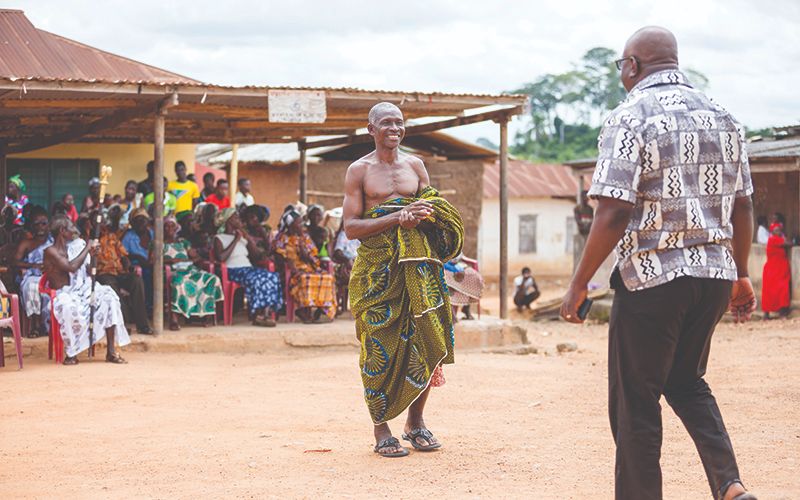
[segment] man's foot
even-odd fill
[[[203,327],[208,327],[213,326],[213,317],[212,315],[208,315],[203,318],[203,323],[202,321]]]
[[[169,329],[172,331],[177,331],[181,329],[180,323],[177,314],[173,312],[173,313],[170,314]]]
[[[736,481],[731,484],[724,493],[723,497],[722,495],[723,500],[757,500],[756,496],[748,492],[740,482]]]
[[[407,456],[409,454],[408,450],[404,448],[396,438],[392,436],[377,443],[374,448],[374,452],[383,457],[390,458],[394,458]]]
[[[152,329],[149,325],[145,327],[137,327],[137,331],[139,334],[150,335],[154,334]]]
[[[31,328],[27,335],[26,334],[26,338],[33,339],[42,336],[42,334],[38,328]]]
[[[471,315],[471,313],[469,313],[465,315],[463,319],[466,320],[473,320],[475,319],[474,316]]]
[[[401,436],[404,440],[409,441],[414,448],[419,451],[432,451],[441,448],[441,445],[427,428],[421,427],[423,428],[416,428],[406,432]]]
[[[79,362],[77,357],[76,356],[72,356],[70,357],[65,357],[64,361],[63,362],[64,365],[77,365]]]
[[[116,364],[127,364],[128,362],[117,353],[108,353],[105,360],[106,362]]]

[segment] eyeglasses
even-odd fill
[[[617,69],[621,71],[622,69],[622,64],[627,60],[631,60],[637,63],[638,66],[639,62],[638,59],[634,56],[628,56],[615,60],[614,63]]]

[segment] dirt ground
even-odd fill
[[[12,363],[0,371],[0,488],[3,498],[315,498],[410,498],[612,498],[613,445],[606,418],[606,334],[604,326],[573,327],[559,322],[528,323],[530,338],[542,350],[532,355],[457,353],[457,364],[446,369],[448,384],[432,394],[426,421],[444,444],[442,451],[390,460],[372,454],[371,425],[362,399],[356,352],[349,349],[288,349],[265,355],[238,355],[126,353],[131,363],[122,367],[84,360],[78,367],[57,366],[40,359],[26,360],[26,369],[17,372]],[[800,496],[800,393],[797,354],[800,349],[800,319],[785,321],[761,322],[742,327],[723,325],[715,336],[708,378],[722,407],[746,484],[765,499],[788,499]],[[692,444],[676,417],[665,404],[663,463],[665,499],[711,498],[702,468]],[[580,350],[562,355],[556,354],[556,343],[575,340]]]

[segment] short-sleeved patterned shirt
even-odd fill
[[[605,122],[598,140],[599,155],[589,195],[623,200],[635,204],[632,219],[616,249],[617,265],[627,290],[639,290],[660,285],[682,276],[736,280],[737,272],[731,249],[733,230],[731,221],[734,199],[751,195],[753,190],[745,147],[744,130],[728,112],[691,85],[683,74],[676,70],[665,70],[650,75],[638,83]]]

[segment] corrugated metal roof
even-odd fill
[[[509,159],[508,170],[508,187],[509,197],[514,198],[569,197],[576,197],[578,186],[577,179],[572,175],[569,167],[563,165],[549,164],[537,164],[522,160]],[[483,198],[499,198],[499,161],[485,164],[483,179]]]
[[[0,77],[10,80],[66,81],[104,82],[123,83],[202,85],[202,82],[95,48],[36,28],[27,18],[22,11],[4,9],[0,11]]]
[[[774,140],[767,140],[757,141],[749,143],[747,147],[748,155],[750,159],[771,158],[795,158],[800,157],[800,137],[787,138]]]

